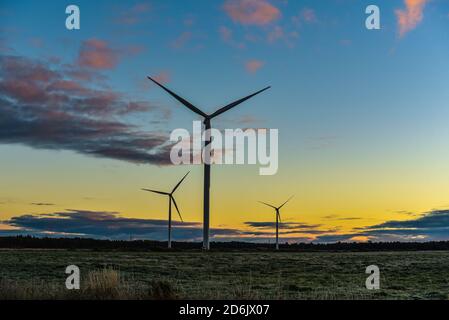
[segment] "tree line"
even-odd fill
[[[135,251],[167,251],[167,241],[140,240],[104,240],[88,238],[58,238],[48,237],[44,238],[29,236],[10,236],[8,237],[0,237],[0,248],[7,249],[67,249],[112,250]],[[347,242],[325,243],[286,243],[280,244],[280,251],[297,251],[301,252],[312,251],[408,251],[449,250],[449,241],[432,241],[428,242]],[[211,249],[218,251],[240,251],[244,250],[253,251],[264,251],[274,249],[274,245],[269,243],[233,242],[212,242]],[[203,244],[199,242],[173,242],[173,250],[201,250]]]

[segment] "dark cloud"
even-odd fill
[[[167,220],[129,218],[121,217],[117,212],[104,212],[69,209],[65,211],[37,215],[29,214],[14,217],[1,223],[17,229],[15,230],[0,230],[0,234],[14,234],[45,235],[117,239],[128,239],[131,234],[136,239],[166,240],[167,234]],[[274,239],[274,230],[244,230],[228,228],[211,228],[211,238],[222,241],[240,240],[245,241],[265,242]],[[173,221],[173,235],[176,240],[191,241],[200,241],[202,237],[202,224],[195,222],[185,222]],[[292,235],[299,232],[304,233],[321,234],[329,231],[305,230],[306,225],[297,223],[300,230],[281,230],[280,234],[285,236],[282,240],[303,239],[312,240],[309,236],[300,237]]]
[[[297,234],[301,234],[318,235],[330,233],[338,231],[337,229],[328,230],[318,229],[323,225],[317,224],[309,224],[298,222],[280,222],[279,225],[279,234],[287,236],[291,239],[296,238],[289,235]],[[244,224],[254,229],[247,231],[242,231],[242,234],[255,236],[259,239],[263,239],[265,237],[273,237],[275,234],[276,223],[270,221],[266,222],[254,221],[249,221]],[[310,240],[310,237],[303,237]]]
[[[449,239],[449,210],[436,210],[427,213],[415,219],[403,220],[402,221],[396,220],[389,221],[379,224],[360,228],[356,228],[354,233],[339,235],[324,235],[318,236],[316,240],[320,242],[351,241],[355,237],[365,237],[373,241],[437,241]]]
[[[321,226],[316,224],[314,225],[307,224],[296,222],[282,222],[280,223],[279,224],[280,228],[287,229],[313,229],[318,227]],[[245,222],[246,225],[256,228],[275,228],[276,224],[277,223],[270,221],[266,222],[262,222],[256,221],[258,222],[251,221]]]
[[[29,214],[15,217],[1,223],[20,229],[15,231],[17,233],[51,234],[69,236],[78,236],[98,238],[123,239],[127,239],[131,233],[136,238],[165,239],[167,231],[167,221],[155,219],[141,219],[121,217],[118,213],[112,212],[104,212],[81,210],[67,210],[67,211],[36,215]],[[173,233],[175,238],[181,240],[196,238],[201,237],[201,229],[198,223],[194,222],[186,222],[172,221],[174,229]]]
[[[341,217],[337,215],[327,215],[329,216],[325,216],[322,218],[328,220],[343,221],[359,220],[362,218],[358,217]]]
[[[146,102],[138,101],[129,101],[119,93],[109,90],[85,86],[68,71],[72,67],[65,66],[51,67],[46,63],[15,56],[0,56],[0,143],[10,144],[14,143],[26,145],[35,148],[62,150],[69,150],[88,155],[115,159],[139,163],[170,164],[168,138],[159,133],[144,132],[135,126],[115,119],[138,112],[155,112],[160,110]],[[77,76],[94,77],[93,72],[80,69]],[[166,117],[167,113],[162,111],[162,117]]]
[[[371,226],[366,229],[383,229],[390,228],[403,229],[407,229],[411,228],[419,230],[427,230],[434,229],[449,228],[449,210],[436,210],[416,219],[407,220],[401,221],[388,221],[381,224]]]
[[[115,212],[103,212],[72,209],[60,212],[36,215],[28,214],[19,216],[0,222],[17,230],[0,230],[0,235],[9,235],[20,234],[42,236],[62,236],[73,237],[77,236],[94,238],[121,239],[128,239],[131,234],[136,239],[166,240],[167,234],[167,220],[126,218]],[[280,233],[282,237],[282,242],[315,242],[324,243],[356,241],[363,237],[372,241],[436,241],[449,239],[449,210],[441,210],[431,212],[415,220],[395,221],[388,221],[381,224],[355,229],[353,233],[338,234],[339,229],[322,230],[319,225],[307,224],[296,222],[286,222],[281,225]],[[251,229],[211,228],[211,238],[218,241],[236,241],[269,242],[274,240],[274,224],[270,222],[245,222],[246,226]],[[197,222],[185,222],[173,221],[173,238],[180,241],[202,241],[202,224]]]
[[[352,241],[351,239],[357,235],[351,234],[343,234],[339,235],[335,234],[328,234],[324,235],[321,235],[317,237],[313,242],[326,243],[343,242]]]
[[[62,236],[83,237],[117,239],[128,239],[131,234],[136,239],[142,239],[165,240],[167,236],[167,220],[127,218],[121,216],[115,212],[105,212],[67,209],[67,211],[36,215],[29,214],[18,216],[2,222],[2,223],[18,229],[16,230],[0,230],[1,234],[49,235]],[[202,224],[195,222],[182,222],[174,220],[172,222],[174,239],[188,241],[199,241],[202,237]],[[236,229],[222,228],[211,228],[211,237],[225,237],[236,236],[245,234]]]
[[[56,205],[53,203],[39,202],[37,203],[31,203],[31,205],[40,206],[52,206]]]

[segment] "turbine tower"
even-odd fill
[[[169,200],[168,222],[168,247],[170,250],[171,246],[171,232],[172,218],[171,209],[172,201],[176,209],[181,220],[182,222],[183,220],[173,194],[177,189],[189,173],[189,172],[186,173],[184,177],[180,180],[170,193],[149,189],[142,189],[142,190],[151,192],[168,196]]]
[[[274,209],[275,209],[276,215],[276,250],[279,250],[279,222],[281,222],[280,211],[280,210],[286,203],[290,201],[293,196],[291,196],[288,200],[284,202],[281,206],[277,207],[274,206],[270,204],[260,201],[259,202]]]
[[[208,150],[207,146],[211,143],[210,131],[211,127],[211,120],[221,114],[233,108],[256,95],[270,88],[269,86],[250,95],[229,104],[219,109],[211,114],[207,114],[199,109],[189,102],[164,86],[149,76],[148,79],[153,82],[189,109],[204,118],[204,126],[206,133],[204,147],[204,151]],[[208,154],[204,153],[205,160],[204,163],[204,189],[203,212],[203,249],[208,251],[210,247],[209,240],[210,194],[210,149]]]

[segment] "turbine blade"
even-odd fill
[[[280,212],[278,210],[277,213],[280,224],[281,222],[282,224]]]
[[[159,191],[148,189],[143,189],[141,190],[146,191],[160,194],[165,195],[169,195],[169,193],[165,192]]]
[[[282,208],[285,204],[291,200],[294,196],[291,196],[288,200],[283,203],[279,208],[278,206],[278,209]]]
[[[180,213],[179,209],[175,200],[173,196],[170,196],[172,201],[173,201],[174,204],[180,218],[183,223],[183,219]]]
[[[274,209],[278,209],[277,208],[267,203],[261,201],[257,201],[259,202]]]
[[[209,116],[186,100],[167,88],[152,78],[148,76],[147,78],[153,82],[164,90],[189,109],[194,112],[206,118]]]
[[[187,172],[184,176],[173,189],[171,193],[173,194],[179,186],[187,176],[190,172],[191,171]]]
[[[262,92],[270,88],[270,86],[267,87],[252,94],[236,101],[229,104],[221,108],[210,115],[210,118],[213,118],[231,109],[245,101]]]

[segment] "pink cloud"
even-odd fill
[[[299,33],[298,32],[294,30],[292,31],[288,31],[284,30],[281,26],[276,25],[274,28],[267,33],[267,39],[268,43],[274,43],[278,41],[282,41],[284,43],[289,47],[294,47],[295,43],[299,37]]]
[[[339,41],[340,45],[345,46],[350,46],[352,44],[352,40],[348,39],[342,39]]]
[[[304,21],[308,23],[312,23],[317,21],[316,15],[314,10],[309,8],[306,8],[302,10],[301,15]]]
[[[161,72],[155,76],[154,77],[155,80],[160,83],[165,84],[169,82],[170,80],[170,73],[167,71],[163,71]]]
[[[259,60],[254,59],[246,62],[245,66],[246,70],[250,73],[256,73],[259,69],[263,67],[264,64],[265,63]]]
[[[44,46],[44,42],[43,42],[42,38],[37,37],[33,37],[29,40],[31,45],[36,48],[42,48]]]
[[[116,22],[120,24],[127,25],[134,25],[140,22],[143,14],[148,13],[151,9],[151,7],[149,3],[138,3],[128,9],[122,11],[119,17],[117,18]]]
[[[185,46],[187,42],[189,42],[190,41],[192,37],[192,33],[188,31],[184,31],[186,32],[182,32],[171,44],[172,47],[178,49],[179,49]]]
[[[221,26],[219,29],[219,33],[222,40],[226,43],[232,46],[240,49],[245,48],[245,44],[243,42],[239,42],[235,41],[233,35],[232,30],[224,26]]]
[[[397,22],[398,20],[399,36],[402,37],[408,32],[412,30],[422,21],[423,17],[423,11],[426,4],[429,0],[404,0],[405,9],[400,9],[396,10]]]
[[[232,40],[232,31],[228,28],[224,26],[222,26],[219,28],[219,32],[221,37],[223,41],[228,42]]]
[[[297,15],[292,17],[292,22],[296,25],[300,25],[302,21],[303,22],[310,24],[312,23],[316,23],[318,20],[316,16],[315,10],[310,8],[305,8]]]
[[[283,38],[284,36],[284,32],[283,28],[279,26],[275,26],[273,30],[270,31],[267,35],[267,41],[271,43]]]
[[[77,65],[83,69],[79,73],[80,76],[87,76],[90,71],[88,70],[98,70],[111,69],[115,68],[121,58],[128,56],[137,55],[145,51],[147,49],[140,45],[132,45],[121,48],[113,48],[105,41],[97,39],[90,39],[82,42],[79,52],[77,63]]]
[[[265,25],[270,23],[278,19],[281,14],[278,8],[277,8],[271,4],[266,0],[227,0],[224,5],[224,9],[226,13],[230,16],[233,21],[243,24],[252,25]]]
[[[159,112],[163,110],[145,101],[129,100],[118,92],[90,87],[91,82],[75,82],[65,70],[66,66],[54,65],[20,56],[0,56],[0,99],[2,103],[0,110],[0,142],[8,144],[13,143],[26,145],[35,148],[54,150],[69,150],[86,155],[142,163],[169,164],[169,147],[166,147],[167,138],[156,132],[152,133],[143,132],[140,127],[116,119],[123,115],[139,112]],[[162,123],[163,119],[158,117]]]
[[[85,67],[96,69],[112,69],[117,65],[118,61],[118,55],[117,51],[110,48],[106,42],[101,40],[95,39],[90,39],[82,43],[81,48],[79,53],[78,62],[80,66]]]

